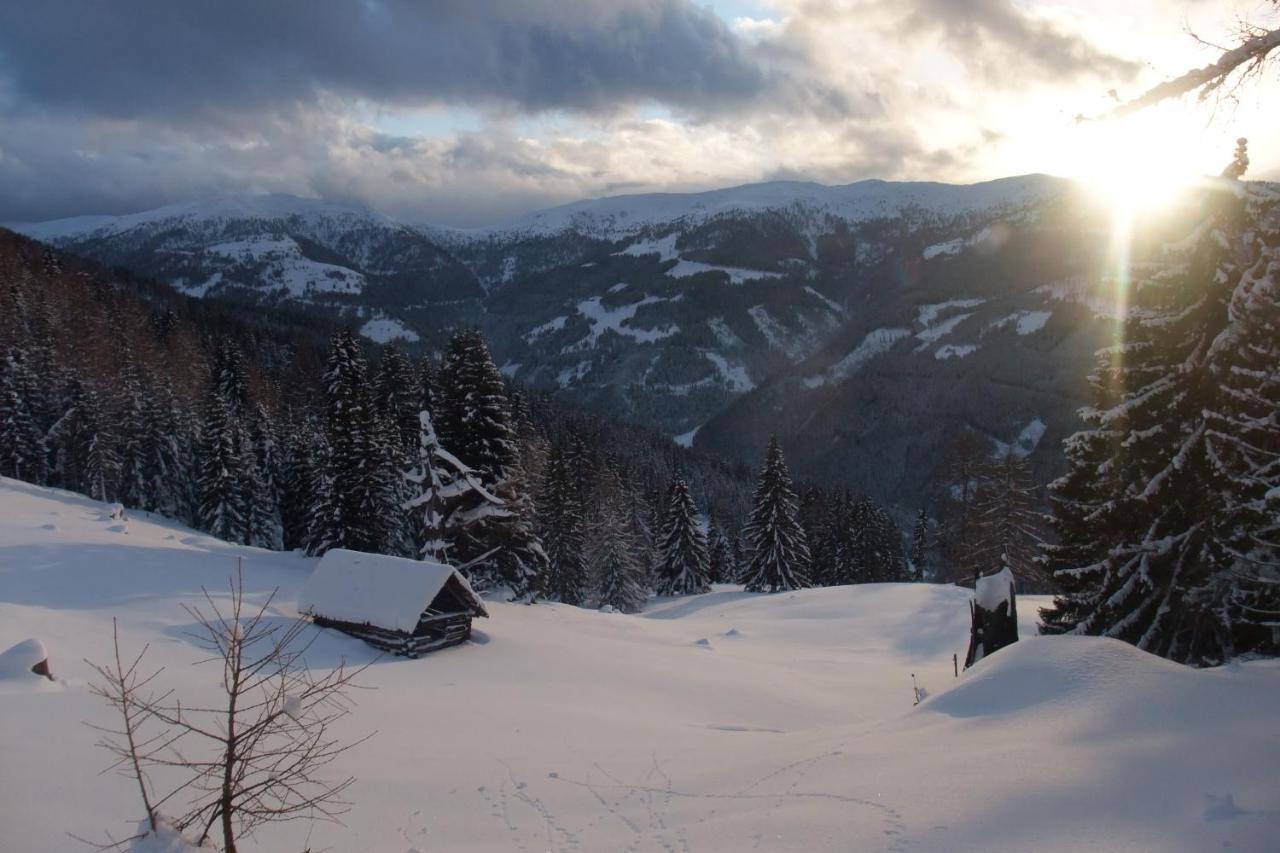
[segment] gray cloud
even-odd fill
[[[1116,81],[1130,79],[1140,68],[1139,63],[1107,53],[1079,35],[1063,31],[1049,22],[1032,17],[1009,0],[916,0],[906,3],[889,0],[886,7],[907,12],[901,24],[905,32],[937,33],[950,51],[985,78],[993,81],[1014,82],[1029,75],[1052,80],[1065,80],[1087,77]]]
[[[287,104],[319,104],[327,96],[402,106],[422,106],[461,102],[533,112],[546,110],[607,111],[627,103],[650,100],[700,114],[768,102],[778,109],[848,113],[858,106],[799,62],[777,67],[712,13],[685,0],[518,0],[315,2],[308,0],[120,0],[111,3],[42,0],[0,5],[0,71],[17,106],[75,110],[106,117],[214,118],[223,123],[234,115]]]
[[[85,213],[118,213],[227,192],[284,192],[358,202],[406,218],[459,225],[486,224],[531,208],[614,192],[693,189],[780,176],[840,182],[866,177],[950,178],[961,175],[979,148],[966,138],[935,139],[922,115],[961,111],[943,86],[916,85],[898,61],[913,49],[942,47],[992,91],[1021,91],[1030,81],[1122,71],[1129,65],[1001,0],[793,0],[777,23],[745,37],[694,0],[377,0],[326,2],[309,0],[43,0],[0,5],[0,221],[32,220]],[[407,136],[404,109],[465,106],[470,128]],[[359,116],[390,115],[392,130],[373,128]],[[650,103],[665,108],[664,119],[642,120]],[[989,145],[999,141],[998,131],[974,129]],[[865,36],[852,51],[844,40],[850,32]]]

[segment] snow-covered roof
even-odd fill
[[[337,549],[325,553],[299,595],[298,608],[300,612],[340,621],[372,625],[386,629],[412,632],[417,626],[420,616],[446,585],[453,581],[453,592],[471,606],[474,615],[487,615],[484,603],[461,574],[451,567],[440,563]]]

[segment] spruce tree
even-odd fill
[[[645,568],[637,557],[639,551],[631,528],[629,502],[622,484],[615,473],[611,471],[605,474],[599,508],[588,528],[587,566],[591,577],[595,579],[598,591],[596,598],[599,606],[609,606],[620,613],[635,613],[643,609],[649,594],[644,582]]]
[[[43,434],[30,405],[30,395],[25,391],[35,383],[25,362],[25,353],[16,347],[10,347],[0,355],[0,474],[38,484],[44,484],[47,474],[47,450]]]
[[[210,395],[203,427],[198,486],[199,498],[198,520],[201,528],[217,538],[233,542],[243,542],[245,515],[245,481],[244,460],[237,443],[237,424],[224,397],[216,391]]]
[[[721,525],[713,521],[709,526],[708,535],[709,569],[709,582],[714,583],[734,583],[738,575],[738,569],[734,562],[734,557],[728,538]]]
[[[245,502],[245,540],[247,544],[273,550],[283,549],[283,524],[280,511],[281,501],[280,483],[282,462],[276,440],[274,422],[264,406],[258,404],[253,410],[242,450],[243,463],[247,472]]]
[[[745,574],[746,591],[778,592],[810,586],[806,573],[811,558],[804,533],[797,519],[796,496],[776,433],[770,438],[765,464],[760,474],[753,496],[753,508],[744,529],[751,547]]]
[[[406,461],[412,456],[417,448],[419,433],[419,414],[424,408],[423,394],[420,377],[415,367],[401,350],[393,345],[387,345],[383,350],[376,384],[377,404],[380,414],[392,423],[397,447]]]
[[[1231,546],[1228,553],[1233,568],[1222,577],[1233,623],[1235,652],[1280,653],[1280,197],[1265,187],[1252,186],[1245,197],[1247,229],[1240,237],[1236,258],[1237,275],[1228,304],[1230,325],[1215,341],[1210,355],[1219,399],[1218,405],[1206,411],[1206,442],[1209,461],[1223,488],[1223,529],[1229,533]],[[1241,139],[1236,161],[1248,162]]]
[[[927,570],[927,561],[929,549],[928,517],[924,509],[920,508],[917,515],[909,554],[910,574],[910,581],[919,582],[926,580]]]
[[[1166,257],[1130,289],[1130,304],[1122,341],[1102,353],[1094,380],[1095,404],[1083,413],[1088,429],[1067,441],[1069,472],[1054,487],[1055,526],[1060,542],[1045,555],[1063,592],[1045,614],[1045,629],[1117,637],[1161,656],[1196,665],[1219,663],[1235,653],[1238,634],[1232,615],[1243,555],[1252,549],[1258,527],[1234,509],[1236,488],[1210,437],[1217,422],[1227,436],[1240,436],[1230,423],[1231,395],[1223,391],[1230,365],[1238,356],[1234,340],[1243,318],[1233,315],[1233,294],[1249,288],[1253,276],[1240,268],[1258,224],[1237,181],[1227,179],[1204,191],[1205,221],[1193,239],[1166,247]]]
[[[79,401],[67,432],[69,440],[68,450],[74,461],[72,470],[77,472],[75,488],[93,499],[106,502],[115,500],[119,461],[110,432],[105,428],[105,418],[96,393],[86,386],[80,386],[74,398]]]
[[[131,351],[126,348],[124,366],[117,380],[119,405],[115,420],[120,457],[119,500],[127,507],[150,510],[148,473],[147,469],[151,431],[147,424],[144,400],[146,393],[141,372],[133,359]]]
[[[452,509],[450,515],[457,522],[453,539],[454,559],[478,589],[505,587],[512,598],[527,599],[540,595],[549,561],[534,527],[534,513],[526,471],[521,462],[505,387],[481,334],[475,329],[460,332],[451,339],[448,354],[439,375],[438,415],[433,412],[442,444],[473,472],[484,490],[501,500],[501,511],[473,495],[459,497],[463,504]]]
[[[545,474],[545,479],[538,507],[540,536],[549,562],[544,590],[547,598],[576,606],[582,604],[586,587],[585,542],[585,518],[579,478],[573,469],[572,460],[559,445],[552,445]]]
[[[359,343],[350,329],[341,330],[332,338],[323,381],[325,393],[325,430],[328,448],[328,467],[320,510],[313,518],[309,551],[319,555],[334,547],[374,553],[398,553],[402,550],[399,482],[401,477],[398,451],[383,420],[378,416],[368,385],[367,365]]]
[[[142,404],[142,420],[145,426],[143,473],[143,508],[181,520],[189,520],[191,515],[189,483],[195,473],[190,469],[187,446],[190,440],[185,422],[169,383],[167,379],[148,393]]]
[[[281,507],[283,546],[288,549],[308,548],[309,530],[313,515],[324,493],[324,478],[325,456],[321,448],[322,441],[320,428],[313,415],[303,415],[285,434]]]
[[[696,506],[684,477],[677,475],[672,482],[667,495],[666,511],[658,546],[658,561],[655,571],[657,594],[667,596],[697,594],[709,591],[709,560],[706,537],[698,522]]]
[[[419,441],[415,461],[405,472],[406,496],[403,506],[410,514],[410,533],[421,559],[447,564],[453,563],[452,549],[455,537],[461,533],[461,519],[455,514],[474,512],[482,508],[498,513],[504,512],[502,501],[484,489],[475,473],[440,445],[429,412],[424,409],[419,414]]]

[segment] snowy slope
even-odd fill
[[[410,851],[882,851],[1265,850],[1277,833],[1275,770],[1280,754],[1270,711],[1280,700],[1280,666],[1265,661],[1198,673],[1112,641],[1069,638],[1024,640],[953,679],[950,654],[965,651],[967,592],[946,586],[869,585],[762,597],[724,588],[703,596],[655,603],[642,618],[558,606],[491,605],[492,619],[476,621],[476,642],[415,661],[383,660],[367,672],[349,730],[378,733],[334,769],[358,775],[345,825],[263,831],[244,850]],[[151,642],[150,658],[186,697],[208,699],[209,670],[189,665],[200,656],[183,636],[191,621],[181,609],[205,585],[219,590],[240,557],[255,601],[279,586],[279,617],[288,618],[314,560],[229,546],[169,523],[133,517],[123,529],[85,498],[0,480],[0,649],[34,636],[47,646],[58,685],[0,681],[0,787],[0,849],[52,853],[84,849],[64,834],[125,836],[137,811],[125,782],[95,773],[107,763],[83,721],[108,722],[104,709],[85,692],[86,658],[103,659],[116,615],[128,650]],[[354,640],[324,632],[308,656],[312,666],[369,659],[370,650]],[[910,673],[934,695],[913,709]],[[1037,600],[1019,600],[1026,637]]]

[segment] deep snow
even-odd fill
[[[1039,598],[1019,598],[1024,640],[953,679],[951,655],[966,648],[969,592],[945,586],[867,585],[766,596],[721,587],[703,596],[655,602],[641,618],[558,605],[491,604],[492,619],[476,623],[475,642],[414,661],[383,659],[366,671],[349,731],[378,733],[333,769],[358,776],[346,825],[264,830],[244,850],[425,851],[744,851],[748,850],[1137,851],[1267,850],[1280,830],[1280,744],[1274,723],[1280,699],[1280,665],[1266,660],[1195,672],[1110,640],[1029,637]],[[86,849],[65,834],[128,836],[140,815],[128,783],[98,772],[108,761],[83,721],[108,722],[107,709],[88,695],[85,658],[106,660],[112,616],[118,617],[126,651],[151,643],[149,659],[184,697],[207,700],[214,673],[197,665],[182,604],[194,601],[202,585],[221,591],[240,558],[254,602],[279,586],[275,615],[288,619],[315,560],[233,546],[137,512],[122,526],[104,506],[81,497],[0,479],[0,650],[33,636],[45,643],[58,684],[34,677],[0,681],[0,849],[48,853]],[[373,651],[351,638],[324,631],[308,655],[313,667],[370,660]],[[913,709],[911,672],[931,696]]]

